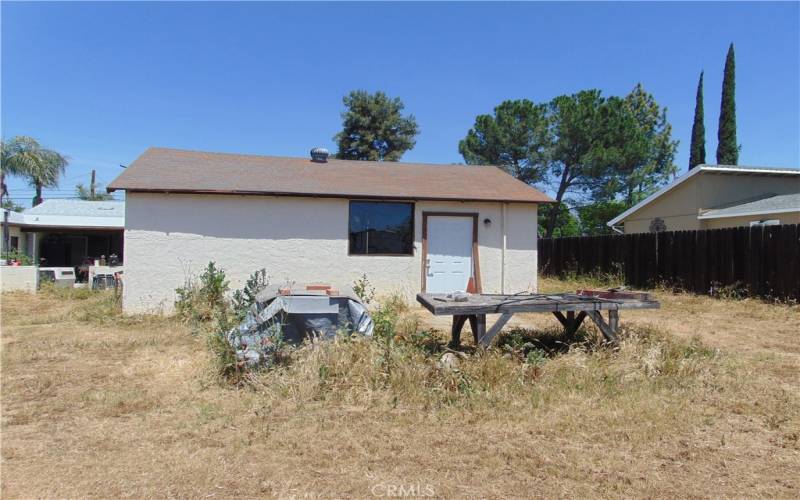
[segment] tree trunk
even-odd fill
[[[36,182],[35,185],[35,197],[34,197],[32,205],[35,206],[39,205],[43,202],[42,195],[42,185],[40,182]]]
[[[5,183],[5,174],[4,172],[0,172],[0,205],[2,205],[3,200],[6,195],[8,194],[7,187]]]
[[[565,166],[556,195],[556,200],[557,202],[551,210],[547,222],[545,237],[550,238],[552,237],[561,209],[561,202],[569,185],[569,167]]]

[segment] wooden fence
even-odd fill
[[[698,293],[711,293],[723,287],[744,292],[754,296],[793,300],[800,300],[800,225],[781,225],[707,230],[543,239],[539,240],[539,268],[541,273],[560,276],[571,273],[581,274],[598,273],[624,273],[626,285],[636,287],[649,287],[662,283]]]

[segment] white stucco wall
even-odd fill
[[[489,203],[447,202],[416,202],[414,256],[348,256],[348,231],[349,201],[344,199],[250,196],[129,193],[126,198],[125,263],[123,304],[126,312],[166,312],[172,309],[175,296],[174,289],[182,285],[188,273],[198,274],[210,260],[225,270],[233,288],[239,288],[254,270],[265,268],[273,283],[321,281],[345,286],[365,272],[380,294],[399,291],[412,300],[421,287],[422,211],[478,212],[479,216],[478,233],[481,278],[484,292],[513,292],[536,289],[537,255],[536,246],[537,224],[537,205]],[[483,221],[487,218],[492,221],[488,226]]]
[[[3,292],[17,291],[36,292],[38,283],[38,266],[12,266],[2,265],[0,268],[0,290]]]

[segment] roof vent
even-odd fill
[[[312,161],[322,163],[326,163],[328,159],[329,155],[329,151],[327,149],[319,147],[315,147],[310,151],[311,159]]]

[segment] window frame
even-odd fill
[[[355,257],[412,257],[416,255],[416,205],[414,201],[401,199],[396,200],[388,199],[384,200],[366,199],[348,199],[348,206],[347,229],[347,255]],[[366,203],[385,204],[389,203],[396,204],[406,204],[411,206],[411,249],[409,253],[354,253],[351,251],[350,232],[350,221],[352,209],[352,204],[355,203]]]

